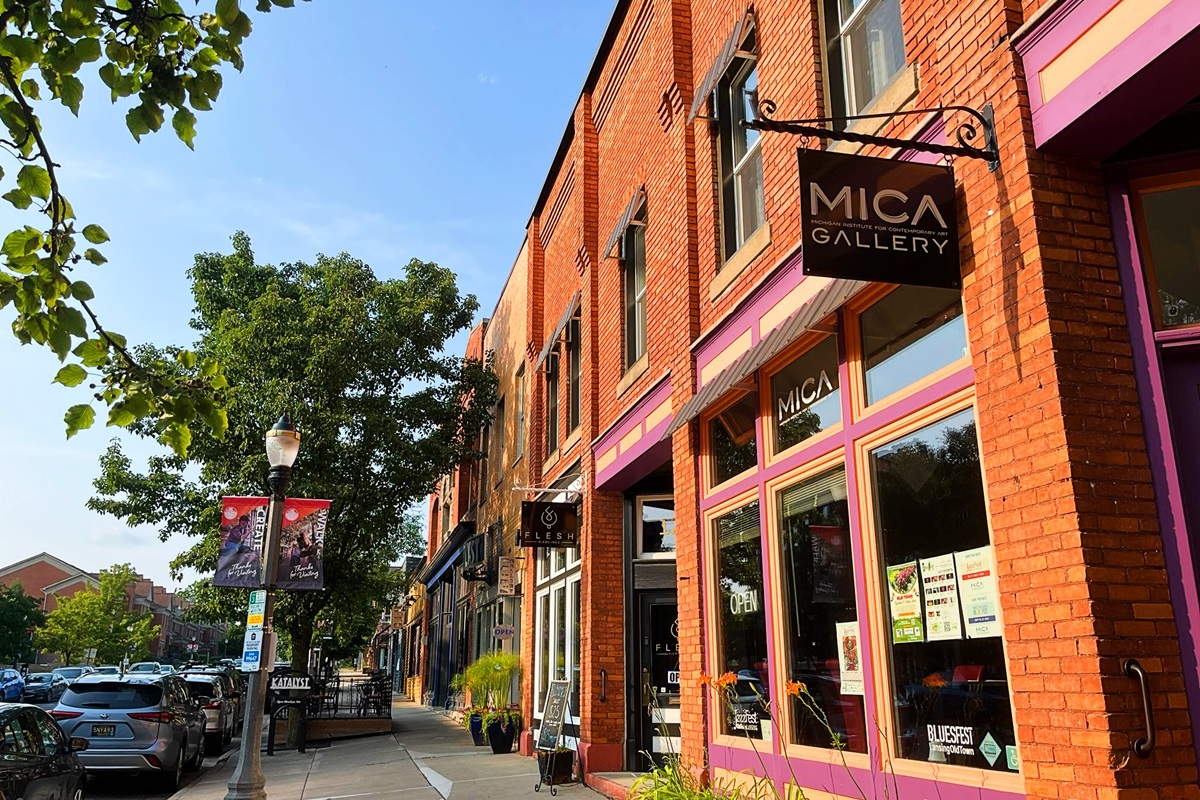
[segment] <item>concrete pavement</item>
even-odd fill
[[[278,750],[275,756],[261,755],[267,795],[272,800],[485,800],[511,800],[550,797],[546,786],[539,795],[532,790],[538,780],[536,760],[516,754],[495,755],[488,747],[473,747],[469,733],[445,716],[405,700],[394,703],[392,734],[337,741],[326,747],[308,749],[306,753]],[[192,784],[173,795],[171,800],[223,800],[238,756],[236,750]],[[568,800],[599,800],[602,796],[576,782],[559,787],[559,797]]]

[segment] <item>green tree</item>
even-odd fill
[[[137,658],[149,654],[148,645],[159,632],[150,613],[130,611],[129,588],[139,577],[129,564],[120,564],[101,571],[99,589],[88,588],[70,597],[56,596],[57,607],[46,616],[44,627],[38,632],[37,641],[43,649],[61,654],[64,663],[71,663],[93,648],[97,651],[95,656],[98,663],[116,663],[126,657]]]
[[[97,266],[107,260],[97,248],[109,239],[102,226],[78,220],[62,189],[58,166],[48,147],[38,112],[42,103],[59,102],[77,115],[84,93],[85,70],[94,69],[115,102],[129,101],[126,125],[135,139],[160,129],[170,114],[173,131],[190,149],[195,135],[196,112],[210,109],[222,86],[221,66],[243,67],[241,45],[252,27],[238,0],[192,0],[189,14],[180,0],[0,0],[0,120],[7,134],[0,137],[0,148],[11,156],[16,168],[0,174],[3,200],[31,215],[31,223],[8,233],[0,246],[0,309],[12,304],[16,312],[11,327],[18,341],[48,346],[63,365],[54,380],[70,387],[87,382],[95,399],[108,407],[108,424],[125,426],[138,419],[153,419],[157,435],[178,452],[185,452],[191,423],[199,419],[219,435],[226,423],[220,407],[225,379],[217,363],[180,352],[172,365],[142,358],[128,348],[124,337],[102,326],[93,306],[93,291],[77,272],[86,262]],[[90,402],[71,406],[65,417],[68,437],[94,423],[95,411]],[[294,5],[294,0],[256,0],[259,12]]]
[[[474,296],[460,296],[453,273],[432,263],[411,260],[400,279],[379,280],[367,265],[347,255],[276,266],[256,264],[248,237],[237,233],[232,254],[201,254],[190,272],[196,306],[191,324],[199,333],[196,356],[221,361],[231,382],[228,398],[229,427],[223,442],[202,430],[192,441],[186,459],[169,452],[151,458],[145,471],[139,473],[115,442],[102,458],[90,507],[130,523],[156,525],[164,541],[177,534],[195,541],[172,565],[212,573],[218,560],[220,496],[261,494],[267,468],[263,434],[284,410],[301,426],[302,443],[288,495],[332,500],[324,548],[325,591],[278,591],[274,622],[290,635],[295,666],[303,668],[318,621],[334,632],[340,645],[370,636],[382,602],[397,589],[397,577],[388,565],[423,546],[408,509],[428,492],[435,479],[467,456],[495,400],[495,377],[486,364],[443,354],[447,340],[470,325],[478,306]],[[214,589],[207,580],[188,588],[194,614],[203,619],[235,621],[245,616],[246,591]],[[147,437],[155,435],[151,425],[137,422],[131,429]]]
[[[45,617],[41,607],[42,603],[38,598],[25,594],[22,584],[18,581],[6,587],[0,587],[0,662],[16,665],[31,658],[31,638],[30,631],[43,624]]]

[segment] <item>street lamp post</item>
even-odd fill
[[[286,490],[300,445],[300,436],[288,416],[284,415],[266,435],[266,450],[270,467],[267,478],[270,493],[261,585],[267,590],[264,614],[264,627],[261,649],[263,659],[269,656],[274,635],[272,624],[273,602],[273,588],[279,553]],[[260,755],[261,723],[265,705],[269,665],[260,660],[259,669],[251,674],[248,687],[239,761],[230,779],[225,800],[266,800],[265,781],[261,768]]]

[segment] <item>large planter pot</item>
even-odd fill
[[[542,782],[556,785],[569,782],[573,779],[574,769],[574,751],[568,750],[553,752],[538,751],[537,756],[540,776]]]
[[[503,727],[500,722],[493,722],[486,727],[487,740],[495,754],[511,753],[519,726],[513,723]]]
[[[477,714],[470,714],[468,728],[475,746],[483,746],[488,744],[483,728],[481,715]]]

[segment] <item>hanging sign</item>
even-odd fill
[[[961,289],[954,176],[950,167],[806,149],[798,150],[801,191],[801,219],[804,274],[856,280]]]
[[[323,588],[323,552],[326,524],[331,501],[325,500],[288,498],[284,502],[283,523],[275,584],[276,588],[299,590],[318,590]]]
[[[516,631],[515,626],[511,624],[500,624],[493,627],[493,637],[498,640],[504,641],[514,639]]]
[[[503,556],[499,558],[498,583],[498,596],[515,596],[516,592],[516,561],[515,557]]]
[[[521,525],[518,535],[518,547],[577,547],[579,526],[576,505],[571,503],[523,501],[521,509]]]

